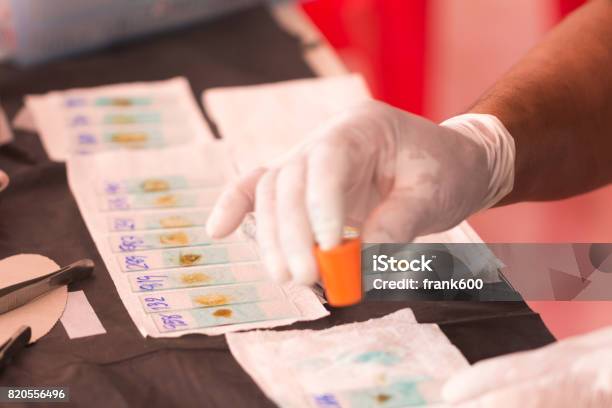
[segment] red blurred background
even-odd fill
[[[336,50],[349,69],[363,74],[376,98],[437,121],[464,111],[513,64],[560,20],[582,4],[584,0],[461,0],[310,0],[301,6]],[[605,188],[571,199],[546,203],[526,203],[489,210],[471,217],[470,222],[486,242],[612,242],[612,216],[608,210],[612,188]],[[581,333],[612,323],[612,302],[530,302],[531,307],[540,312],[549,329],[559,338]]]

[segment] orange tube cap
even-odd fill
[[[361,252],[361,240],[357,238],[343,241],[343,243],[333,249],[324,251],[317,246],[315,248],[315,254],[324,286],[327,299],[331,306],[339,307],[352,305],[358,303],[362,300]]]

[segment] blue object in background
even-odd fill
[[[11,11],[0,16],[3,20],[0,24],[4,29],[0,31],[0,46],[8,56],[19,64],[26,65],[42,62],[47,60],[113,44],[128,39],[183,26],[258,3],[259,0],[71,0],[0,0],[0,5]]]

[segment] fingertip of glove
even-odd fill
[[[289,268],[292,274],[294,282],[301,285],[312,285],[316,282],[317,276],[317,268],[313,256],[308,257],[304,256],[293,256],[288,259]]]
[[[472,366],[467,368],[463,369],[448,379],[441,388],[441,396],[444,402],[454,404],[464,403],[472,399],[475,395],[479,393],[479,378],[473,376],[474,372]]]
[[[224,226],[223,215],[217,208],[214,208],[208,218],[205,226],[206,232],[211,238],[216,239],[223,238],[226,234],[224,230]]]
[[[278,284],[282,284],[287,282],[290,280],[291,276],[288,270],[284,261],[280,258],[276,256],[270,255],[263,255],[263,262],[265,266],[269,276],[272,281]]]
[[[315,234],[316,236],[316,240],[320,248],[325,251],[330,250],[334,248],[339,245],[342,241],[342,233],[334,231],[326,231],[324,232],[320,232]]]
[[[459,384],[458,386],[458,381],[453,377],[446,382],[443,386],[441,390],[441,396],[443,401],[449,403],[455,403],[460,401],[461,397],[461,388]]]

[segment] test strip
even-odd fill
[[[289,318],[299,318],[299,313],[295,306],[289,300],[275,300],[255,303],[249,303],[180,311],[175,311],[155,313],[149,314],[160,332],[170,332],[250,322],[272,320],[277,320]]]
[[[180,102],[175,96],[168,94],[162,94],[150,95],[146,94],[138,95],[122,95],[118,94],[114,95],[110,94],[104,95],[94,95],[76,92],[72,92],[66,94],[63,100],[63,106],[69,109],[73,109],[89,107],[98,108],[114,108],[153,107],[166,105],[175,106]]]
[[[108,221],[109,231],[131,231],[155,229],[184,228],[205,225],[209,214],[209,211],[196,211],[183,210],[179,211],[173,211],[157,212],[148,214],[130,213],[113,216],[109,216]]]
[[[161,126],[149,126],[129,127],[123,126],[114,128],[108,127],[100,127],[78,128],[70,129],[67,136],[71,150],[81,154],[92,154],[101,151],[123,148],[139,149],[150,148],[157,148],[184,143],[188,141],[190,132],[186,129],[182,131],[176,128],[170,129],[166,129]]]
[[[65,111],[66,115],[66,127],[75,128],[95,126],[103,126],[108,125],[112,126],[121,125],[146,124],[158,124],[162,122],[162,112],[158,111],[151,111],[135,110],[131,112],[121,111],[116,109],[103,111],[100,110],[84,109],[74,110]]]
[[[109,242],[113,252],[130,252],[155,249],[207,245],[225,243],[245,242],[237,232],[223,239],[214,240],[207,235],[205,228],[190,228],[188,229],[175,229],[166,231],[135,234],[134,233],[109,236]]]
[[[259,259],[255,247],[248,243],[236,243],[238,244],[214,245],[203,247],[192,247],[186,248],[139,252],[134,254],[123,254],[117,256],[122,271],[127,272],[183,267],[189,267],[203,265],[225,264],[229,263],[255,261]]]
[[[113,124],[76,124],[65,129],[69,141],[73,143],[73,146],[82,147],[100,145],[104,144],[120,146],[132,147],[136,145],[145,145],[163,142],[169,144],[180,141],[185,142],[189,140],[191,127],[189,127],[188,122],[176,123],[135,123]],[[89,120],[85,117],[80,117],[82,122]]]
[[[223,185],[222,175],[212,174],[215,176],[208,179],[188,177],[181,175],[173,175],[161,177],[136,178],[120,180],[106,180],[99,184],[97,190],[99,194],[130,194],[160,192],[164,192],[174,190],[211,187],[219,187]]]
[[[143,109],[143,107],[135,106],[134,107],[124,108],[111,107],[107,108],[95,107],[97,108],[82,108],[78,109],[64,110],[65,116],[66,126],[72,128],[77,128],[89,126],[112,126],[121,125],[175,123],[179,122],[183,116],[180,111],[156,110]]]
[[[137,273],[129,274],[128,279],[133,292],[144,292],[159,291],[171,289],[212,286],[216,285],[231,284],[241,282],[253,282],[266,279],[266,274],[262,265],[258,263],[243,263],[229,265],[185,268],[187,269],[153,271],[149,273]]]
[[[435,405],[440,402],[440,391],[443,385],[444,381],[440,380],[433,380],[421,377],[411,377],[413,378],[397,379],[385,385],[347,389],[336,392],[331,392],[311,394],[313,406],[318,407],[350,407],[355,405],[354,402],[358,401],[360,406],[371,406],[373,407],[381,405],[381,396],[385,397],[384,402],[390,402],[384,406],[393,407],[401,407]]]
[[[211,207],[220,193],[220,189],[212,188],[211,189],[193,190],[187,190],[188,192],[145,193],[141,194],[115,195],[100,197],[98,202],[100,210],[105,211],[119,211],[143,209],[193,207],[201,206],[204,207]]]
[[[153,99],[149,97],[140,97],[134,96],[132,97],[97,97],[92,101],[94,106],[147,106],[153,104]]]
[[[267,283],[233,285],[194,289],[177,292],[156,293],[144,294],[138,297],[146,313],[152,313],[164,311],[170,311],[219,306],[233,304],[246,303],[276,299],[282,299],[286,296],[277,284]]]

